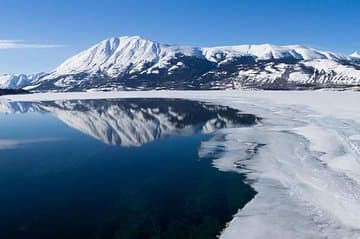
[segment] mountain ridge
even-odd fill
[[[356,51],[350,55],[351,57],[356,58],[360,58],[360,51]]]
[[[27,74],[5,74],[0,76],[0,89],[18,89],[32,84],[32,82],[36,81],[46,73],[40,72],[39,73]]]
[[[260,60],[280,59],[290,57],[301,60],[322,59],[327,59],[336,60],[345,59],[349,60],[348,56],[343,55],[330,52],[316,50],[298,45],[288,45],[280,46],[269,44],[250,45],[252,44],[226,46],[204,47],[184,46],[158,43],[160,42],[145,39],[139,36],[125,36],[121,37],[115,37],[104,40],[84,51],[68,59],[53,71],[53,73],[62,74],[77,73],[85,71],[97,71],[98,69],[109,67],[113,70],[113,64],[117,64],[116,67],[123,66],[126,68],[130,63],[134,64],[140,64],[155,61],[160,65],[170,57],[174,56],[178,53],[188,56],[194,56],[218,63],[221,59],[215,54],[226,54],[227,58],[243,56],[253,56]],[[142,69],[137,65],[137,69]],[[79,63],[81,63],[79,70]]]
[[[327,51],[323,51],[298,45],[292,45],[278,46],[269,44],[204,47],[185,46],[165,44],[143,38],[139,36],[125,36],[106,39],[70,58],[60,65],[56,69],[33,82],[26,89],[37,91],[63,91],[110,90],[185,89],[229,89],[246,88],[269,89],[307,89],[330,88],[351,88],[360,86],[360,60],[352,55],[348,56]]]

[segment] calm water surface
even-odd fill
[[[134,99],[130,100],[95,100],[19,103],[15,102],[4,104],[1,108],[4,113],[0,114],[0,238],[134,238],[138,239],[151,238],[216,238],[238,209],[244,206],[256,193],[244,182],[244,175],[222,172],[211,166],[211,159],[198,159],[198,149],[201,142],[209,139],[216,130],[227,127],[249,127],[254,124],[256,119],[255,115],[242,114],[231,108],[183,100]]]

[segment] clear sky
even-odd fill
[[[0,0],[0,73],[26,73],[51,70],[70,56],[106,38],[125,35],[139,35],[159,42],[205,46],[256,43],[287,44],[300,44],[317,48],[348,54],[360,49],[360,0],[177,0]]]

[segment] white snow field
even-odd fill
[[[360,238],[360,92],[307,91],[145,91],[139,92],[114,92],[52,93],[6,96],[0,97],[3,105],[8,101],[31,101],[73,99],[156,97],[193,99],[230,106],[263,118],[257,126],[221,130],[222,137],[214,136],[212,140],[203,142],[199,150],[199,156],[204,157],[209,154],[220,151],[212,164],[222,171],[232,171],[246,174],[251,185],[258,193],[245,207],[236,214],[221,233],[220,238],[225,239],[250,238],[274,238],[278,239],[313,238],[341,238],[345,239]]]

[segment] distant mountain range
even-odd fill
[[[27,85],[26,89],[37,91],[74,91],[97,90],[132,90],[155,89],[232,89],[245,88],[268,89],[283,89],[354,88],[360,88],[360,54],[356,52],[349,56],[296,45],[278,46],[267,44],[212,47],[190,47],[164,44],[142,38],[138,36],[127,36],[123,37],[107,39],[76,55],[67,60],[53,71],[34,78],[27,84],[13,82],[6,87],[17,87]]]
[[[28,74],[30,75],[22,74],[7,74],[0,76],[0,89],[16,89],[31,85],[33,81],[34,82],[37,81],[40,77],[45,75],[45,73],[36,73],[34,74]]]

